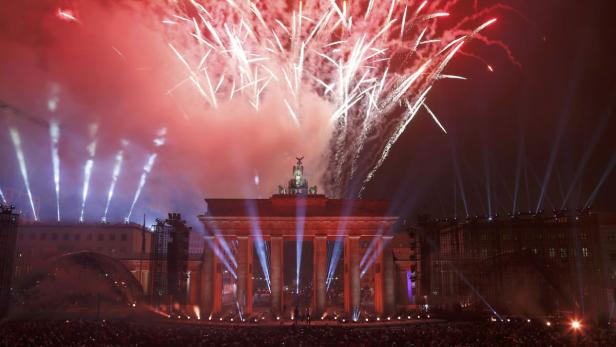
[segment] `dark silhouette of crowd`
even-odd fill
[[[616,346],[616,330],[585,327],[576,333],[567,326],[556,326],[548,327],[544,324],[520,322],[503,323],[496,322],[435,323],[392,326],[305,326],[237,326],[167,323],[138,324],[123,321],[109,322],[81,321],[28,321],[24,322],[6,322],[0,326],[0,346],[183,346],[359,346],[558,346],[571,345],[594,346]]]

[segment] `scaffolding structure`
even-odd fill
[[[171,312],[174,302],[184,307],[187,303],[188,297],[188,280],[189,276],[188,269],[189,236],[191,228],[187,226],[179,213],[169,213],[167,220],[157,219],[154,227],[154,231],[152,243],[151,258],[152,273],[151,278],[151,303],[156,307],[167,304],[169,305],[168,311]]]

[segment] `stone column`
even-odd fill
[[[247,272],[246,292],[247,298],[246,302],[245,311],[246,315],[249,315],[253,313],[253,302],[254,296],[253,287],[254,273],[253,269],[254,269],[253,265],[254,257],[254,244],[252,238],[248,238],[247,256],[247,266],[248,274]]]
[[[359,236],[349,236],[345,238],[344,245],[344,262],[345,266],[344,273],[344,309],[348,314],[352,314],[354,309],[360,307],[360,272],[359,265],[360,261],[359,252]]]
[[[316,320],[321,317],[325,311],[326,303],[326,288],[325,283],[327,279],[327,236],[315,236],[313,242],[313,263],[314,281],[313,286],[314,292],[313,296],[315,305],[313,315]]]
[[[396,298],[395,285],[395,266],[392,245],[392,236],[383,236],[383,275],[384,313],[390,314],[395,312]]]
[[[271,245],[270,249],[271,253],[270,259],[271,263],[270,274],[271,296],[271,307],[272,313],[277,314],[281,312],[283,300],[283,274],[282,270],[283,262],[283,238],[280,236],[271,236]]]
[[[214,258],[215,256],[213,251],[209,245],[213,243],[213,237],[206,237],[206,245],[204,248],[199,280],[200,292],[200,308],[204,315],[212,313],[213,305],[213,281],[215,269],[214,266]]]
[[[214,269],[213,274],[213,298],[212,313],[219,313],[222,308],[222,293],[223,285],[222,281],[223,269],[224,266],[218,257],[214,255],[213,260]],[[217,237],[217,241],[215,244],[216,249],[221,252],[220,242]]]
[[[380,236],[376,236],[376,245],[375,250],[376,258],[374,264],[374,303],[375,313],[381,315],[384,313],[383,288],[383,242]]]
[[[252,314],[252,239],[248,236],[241,236],[237,238],[238,240],[238,259],[237,257],[238,265],[237,274],[236,291],[237,299],[241,307],[242,313],[248,314]]]

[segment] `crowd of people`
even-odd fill
[[[113,322],[78,321],[27,321],[21,322],[7,322],[0,325],[0,346],[202,346],[415,346],[555,346],[572,345],[595,346],[616,346],[616,331],[587,327],[583,330],[574,331],[565,326],[548,327],[543,324],[487,322],[413,324],[393,326],[298,326],[235,326],[171,323],[165,324],[160,323],[140,324],[121,321]]]

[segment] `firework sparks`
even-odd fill
[[[98,130],[98,124],[91,124],[89,129],[90,133],[91,143],[87,146],[88,158],[84,166],[84,180],[82,192],[82,203],[80,216],[79,221],[83,223],[84,219],[85,207],[89,192],[89,188],[91,176],[94,165],[94,159],[96,152],[97,142],[96,138],[96,134]]]
[[[147,180],[148,175],[151,172],[156,160],[158,153],[154,152],[149,155],[147,160],[143,168],[142,174],[136,191],[128,214],[125,221],[130,221],[131,216],[133,212],[135,206],[141,194]],[[161,128],[153,142],[155,147],[157,148],[165,144],[166,138],[167,128]]]
[[[114,165],[112,174],[112,178],[108,192],[106,204],[104,214],[102,218],[102,222],[106,222],[110,204],[114,193],[116,184],[118,179],[121,172],[124,156],[124,148],[121,148],[117,153],[115,157]],[[126,142],[123,142],[122,147],[126,146]]]
[[[60,221],[60,194],[60,159],[58,146],[59,146],[60,131],[59,124],[55,121],[51,121],[50,124],[49,130],[51,142],[51,150],[53,173],[53,177],[56,197],[57,217],[57,221]]]
[[[79,23],[77,16],[73,10],[69,9],[64,9],[58,8],[56,12],[56,17],[64,21],[75,22]]]
[[[344,1],[340,7],[336,2],[299,2],[289,16],[285,9],[258,3],[214,2],[202,3],[192,0],[193,9],[187,12],[184,8],[172,6],[174,10],[164,15],[164,28],[172,39],[169,47],[187,73],[170,92],[189,81],[212,108],[217,108],[222,101],[242,98],[258,110],[261,98],[269,92],[283,93],[281,99],[292,122],[302,128],[304,114],[299,96],[308,93],[316,94],[333,105],[331,120],[334,125],[329,156],[329,168],[325,182],[333,195],[342,195],[351,177],[363,177],[363,185],[369,182],[388,155],[390,149],[418,111],[423,108],[444,132],[444,127],[424,102],[430,89],[437,80],[464,77],[443,74],[444,69],[466,41],[478,36],[481,31],[497,20],[491,19],[478,26],[462,29],[474,16],[446,28],[439,25],[439,20],[450,16],[448,11],[458,2],[434,1],[411,5],[392,0],[387,6],[379,6],[371,0],[363,6],[349,6]],[[391,65],[393,56],[404,57],[404,64]],[[370,165],[360,167],[356,164],[359,158]]]
[[[0,188],[0,199],[2,199],[2,201],[5,205],[7,202],[7,201],[4,194]]]

